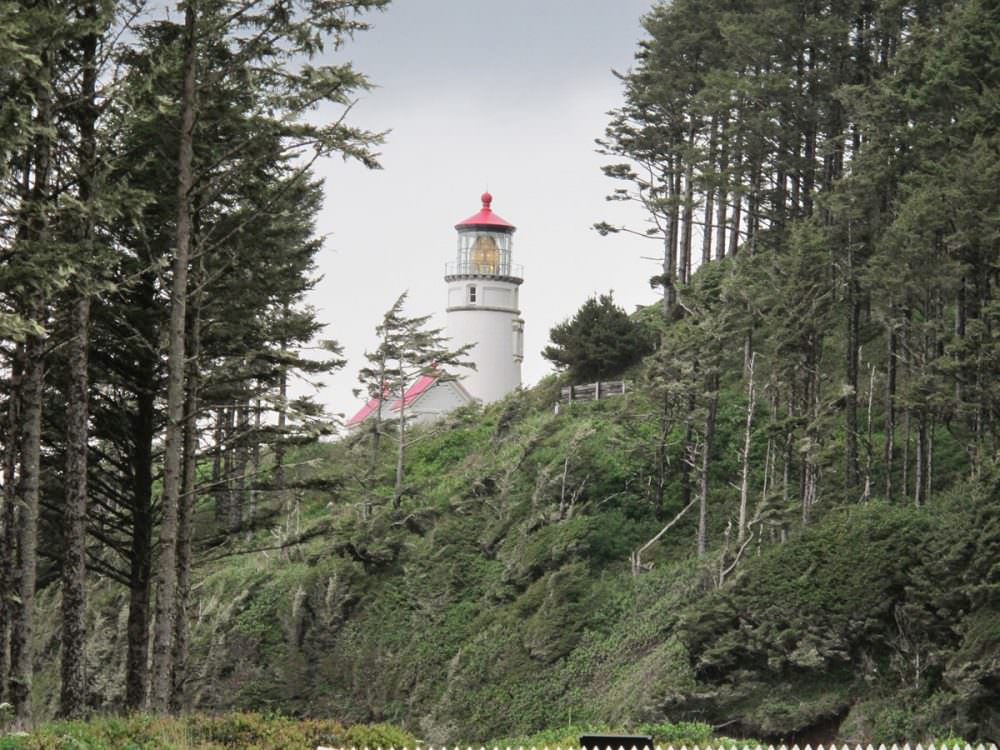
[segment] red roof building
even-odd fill
[[[408,423],[417,424],[433,421],[454,409],[471,402],[473,398],[457,379],[446,378],[444,373],[437,372],[423,375],[413,382],[406,390],[402,398],[396,397],[383,408],[382,416],[386,419],[396,419],[404,403]],[[357,429],[377,411],[380,403],[388,402],[389,398],[382,399],[372,398],[346,423],[349,430]]]

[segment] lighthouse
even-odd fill
[[[523,280],[521,267],[512,264],[512,239],[515,227],[492,211],[492,195],[486,191],[481,197],[482,205],[480,211],[457,224],[457,255],[455,261],[447,263],[445,278],[448,287],[447,314],[447,332],[455,348],[469,344],[473,345],[468,357],[476,366],[476,370],[468,370],[461,383],[471,395],[487,404],[498,400],[520,386],[524,323],[520,316],[518,293]]]

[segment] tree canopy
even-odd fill
[[[11,698],[19,727],[31,724],[35,592],[62,578],[62,714],[75,717],[89,710],[85,648],[88,577],[103,576],[126,587],[128,641],[121,707],[162,710],[183,705],[186,677],[186,623],[196,496],[214,498],[219,532],[209,546],[259,523],[262,492],[270,499],[268,512],[284,503],[283,446],[331,430],[331,420],[310,398],[290,399],[286,383],[291,374],[324,372],[344,364],[334,342],[320,362],[301,354],[322,328],[303,298],[316,281],[314,258],[322,245],[314,226],[323,188],[312,172],[316,160],[334,154],[375,168],[380,134],[357,128],[345,118],[356,93],[370,84],[350,63],[322,57],[367,27],[364,13],[385,7],[387,0],[284,3],[188,0],[176,18],[168,8],[124,0],[25,3],[4,1],[0,5],[0,394],[3,492],[0,507],[0,699]],[[262,451],[273,445],[274,483],[262,465]],[[343,115],[321,121],[313,115],[322,104]]]
[[[631,319],[625,311],[614,303],[613,293],[589,298],[571,318],[553,327],[550,332],[551,343],[541,353],[559,368],[567,370],[575,380],[598,380],[617,375],[653,350],[653,335],[648,327]]]

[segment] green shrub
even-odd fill
[[[541,353],[560,369],[568,369],[574,378],[582,380],[599,380],[617,375],[653,351],[655,338],[648,327],[631,319],[623,309],[614,304],[613,294],[589,298],[571,318],[550,329],[551,344]]]
[[[413,748],[418,744],[418,740],[410,733],[396,726],[385,723],[367,725],[362,724],[349,726],[345,736],[345,744],[350,747],[361,748]]]
[[[0,750],[314,750],[318,745],[340,747],[415,747],[417,739],[400,728],[389,724],[355,725],[347,729],[338,721],[323,719],[296,719],[284,716],[237,712],[220,715],[194,714],[176,718],[137,714],[126,717],[97,718],[86,722],[54,722],[43,725],[31,734],[13,735],[0,738]]]
[[[613,726],[605,724],[587,724],[566,726],[548,729],[525,736],[498,739],[487,743],[487,747],[514,748],[533,748],[579,747],[580,736],[589,734],[646,735],[652,736],[654,744],[664,746],[699,745],[703,747],[736,742],[741,745],[746,744],[760,744],[755,740],[736,740],[716,735],[710,725],[698,722],[662,722],[628,726]]]
[[[698,722],[680,722],[676,723],[665,722],[641,725],[637,729],[638,733],[652,735],[656,744],[663,745],[688,745],[697,744],[703,746],[711,744],[715,736],[713,729],[710,725]]]
[[[585,734],[608,733],[612,731],[605,725],[589,724],[550,728],[525,736],[508,737],[496,739],[486,743],[486,747],[511,748],[535,748],[578,747],[580,736]]]

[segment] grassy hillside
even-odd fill
[[[590,725],[623,727],[698,720],[727,735],[791,741],[882,741],[962,736],[970,740],[1000,736],[1000,507],[993,475],[972,486],[959,483],[928,507],[827,502],[817,522],[782,543],[777,533],[754,544],[720,587],[719,570],[734,558],[723,546],[725,527],[736,511],[737,491],[730,484],[743,416],[740,394],[724,393],[709,518],[712,548],[702,559],[694,555],[695,514],[685,515],[644,558],[653,568],[633,577],[628,557],[681,509],[681,471],[673,465],[663,506],[658,511],[650,478],[656,455],[655,405],[639,394],[552,410],[558,383],[550,381],[483,411],[471,407],[420,433],[409,454],[408,493],[397,510],[387,498],[365,517],[363,478],[367,446],[363,436],[300,449],[292,460],[301,487],[264,503],[256,531],[199,549],[192,614],[194,676],[187,692],[193,707],[205,710],[253,709],[357,723],[393,722],[427,742],[475,743],[529,735],[547,728]],[[100,585],[91,593],[94,703],[113,705],[122,691],[125,594]],[[45,633],[38,694],[43,712],[56,699],[56,632]],[[391,497],[389,453],[382,457],[376,495]],[[211,502],[200,505],[200,537],[213,538]],[[57,605],[51,590],[44,606]]]

